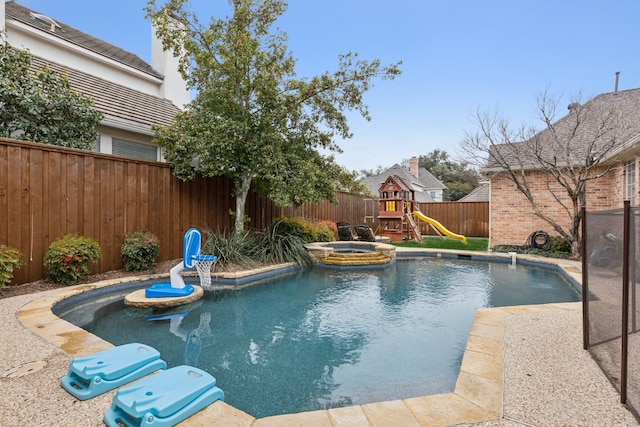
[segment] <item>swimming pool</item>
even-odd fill
[[[475,309],[482,307],[574,301],[580,300],[578,291],[558,273],[546,269],[493,263],[434,259],[402,260],[384,270],[344,270],[316,269],[279,278],[241,289],[207,292],[204,300],[186,308],[187,314],[124,308],[120,296],[105,295],[99,306],[86,303],[58,315],[115,344],[139,341],[156,347],[170,366],[186,363],[195,365],[211,373],[225,392],[226,402],[256,417],[404,398],[453,391]]]

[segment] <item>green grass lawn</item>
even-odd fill
[[[466,245],[462,242],[458,240],[446,237],[442,238],[435,236],[423,236],[423,244],[420,244],[413,240],[404,242],[393,242],[392,244],[400,247],[417,248],[451,249],[478,251],[488,251],[488,239],[484,238],[467,238],[467,243]]]

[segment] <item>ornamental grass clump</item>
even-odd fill
[[[43,263],[48,272],[47,278],[51,282],[68,286],[78,284],[82,278],[89,273],[90,263],[94,263],[101,259],[101,248],[96,240],[74,234],[68,234],[60,237],[53,242],[49,247],[44,257]]]
[[[305,244],[309,243],[311,238],[308,234],[303,234],[292,232],[291,226],[291,221],[276,221],[272,226],[263,233],[255,233],[256,243],[252,248],[251,257],[265,263],[280,263],[293,262],[304,267],[308,267],[312,265],[311,257],[306,249]]]
[[[13,277],[13,270],[24,264],[24,262],[21,258],[21,254],[18,249],[4,245],[0,245],[0,290],[6,285],[10,283]]]
[[[125,271],[142,271],[151,269],[153,266],[160,249],[158,237],[146,230],[139,230],[126,236],[121,248],[121,253],[124,264]]]
[[[201,253],[218,256],[217,265],[222,266],[230,264],[237,264],[245,266],[251,266],[252,260],[248,254],[250,253],[252,248],[256,243],[252,235],[248,232],[227,234],[220,232],[215,232],[211,230],[206,230],[207,239],[201,248]]]

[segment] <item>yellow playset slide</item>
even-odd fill
[[[422,221],[428,223],[441,233],[448,237],[455,239],[461,240],[466,245],[466,237],[452,232],[450,231],[437,221],[431,218],[426,216],[419,211],[415,211],[411,213]]]

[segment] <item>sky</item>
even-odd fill
[[[380,59],[383,65],[402,61],[402,75],[393,80],[376,81],[363,98],[373,120],[367,121],[355,113],[348,114],[354,138],[337,141],[344,152],[335,156],[339,164],[356,171],[390,167],[414,156],[427,155],[436,149],[447,152],[454,160],[465,160],[459,146],[466,133],[477,130],[471,118],[476,111],[497,113],[515,125],[542,126],[537,114],[537,97],[546,90],[568,102],[579,94],[583,100],[614,90],[616,72],[620,71],[619,90],[640,88],[640,33],[636,30],[640,19],[640,1],[632,0],[451,0],[289,0],[289,7],[275,24],[289,36],[288,45],[297,61],[297,77],[309,77],[337,69],[339,53],[354,52],[366,60]],[[147,62],[151,62],[151,29],[143,9],[147,0],[16,0],[21,4],[136,54]],[[201,22],[209,22],[209,17],[224,18],[230,11],[227,0],[191,0],[191,10],[197,13]]]

